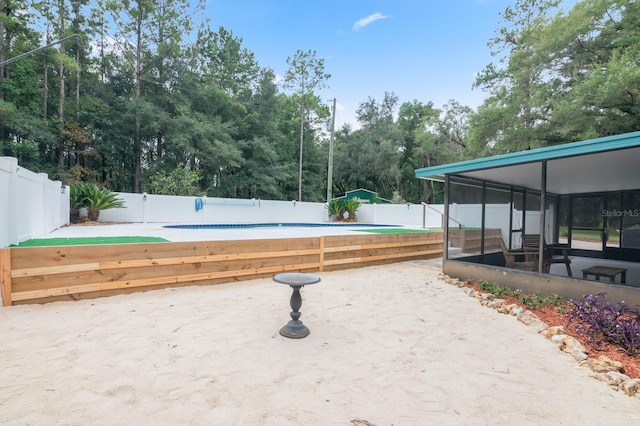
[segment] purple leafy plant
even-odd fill
[[[621,348],[629,355],[635,355],[640,354],[640,306],[629,307],[624,301],[613,304],[606,300],[604,292],[596,294],[586,294],[580,301],[573,299],[569,302],[574,306],[567,315],[568,319],[568,325],[573,327],[579,335],[597,346],[601,346],[605,341]]]

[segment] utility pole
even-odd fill
[[[327,187],[327,203],[331,202],[332,196],[332,182],[333,160],[333,155],[334,133],[335,126],[336,108],[336,98],[334,98],[333,101],[332,117],[330,133],[330,138],[328,160],[328,164]]]

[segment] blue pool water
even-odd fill
[[[270,228],[306,228],[329,227],[393,227],[399,225],[375,224],[353,223],[343,224],[345,223],[242,223],[240,224],[189,224],[165,225],[164,228],[183,229],[219,229]]]

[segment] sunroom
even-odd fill
[[[640,304],[640,132],[624,134],[414,170],[416,177],[445,182],[445,248],[442,272],[461,279],[482,279],[525,291],[555,293],[567,298],[579,298],[588,293],[606,292],[609,300],[623,300],[632,304]]]

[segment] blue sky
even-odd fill
[[[441,107],[451,98],[475,109],[481,104],[486,94],[477,89],[472,90],[475,74],[493,60],[487,43],[499,26],[499,13],[516,0],[240,0],[208,0],[205,12],[213,29],[223,26],[236,36],[243,39],[243,46],[253,52],[261,66],[268,66],[281,76],[287,71],[286,59],[298,50],[316,49],[317,56],[325,59],[325,71],[332,75],[328,82],[328,87],[319,93],[328,106],[334,97],[338,100],[336,128],[348,123],[357,128],[355,112],[359,104],[371,97],[380,103],[386,91],[396,93],[400,103],[415,100]]]

